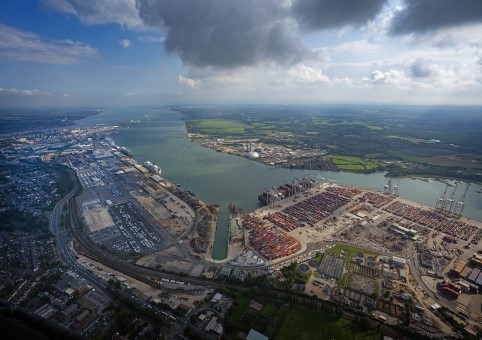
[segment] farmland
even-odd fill
[[[307,307],[295,305],[283,324],[276,339],[366,339],[380,339],[380,334],[375,331],[366,329],[361,326],[346,319],[340,318],[330,314],[316,311]]]
[[[207,138],[244,139],[256,140],[258,144],[270,146],[280,145],[293,150],[324,150],[326,155],[319,157],[310,157],[294,162],[288,159],[285,166],[336,171],[369,172],[385,170],[394,176],[406,176],[411,175],[435,177],[447,177],[475,181],[482,181],[482,140],[479,135],[482,128],[482,117],[477,107],[464,107],[462,112],[454,113],[454,108],[449,107],[397,106],[336,106],[298,106],[294,105],[278,106],[227,106],[221,107],[173,107],[182,114],[189,132],[204,134]]]
[[[334,155],[328,157],[338,168],[339,170],[344,171],[361,171],[365,172],[374,170],[383,166],[380,162],[374,160],[357,157],[349,156]]]
[[[235,135],[244,134],[246,129],[248,125],[234,120],[220,119],[202,119],[198,120],[193,120],[189,122],[189,127],[198,131],[202,133],[208,134],[219,135]]]
[[[236,307],[232,312],[231,317],[231,332],[232,338],[236,338],[240,332],[247,334],[250,329],[254,329],[272,339],[330,339],[334,338],[339,339],[351,338],[362,339],[379,339],[380,334],[373,330],[366,330],[361,326],[349,320],[338,317],[332,314],[296,304],[288,304],[259,297],[254,300],[250,301],[246,298],[240,299]],[[261,307],[259,310],[254,309]]]

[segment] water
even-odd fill
[[[185,125],[175,112],[165,109],[129,108],[110,109],[100,114],[80,121],[80,125],[127,123],[131,119],[140,119],[140,124],[131,124],[120,130],[120,134],[112,136],[116,143],[132,150],[136,159],[141,162],[149,160],[162,168],[162,176],[195,193],[198,198],[210,204],[219,203],[221,207],[212,258],[223,259],[227,256],[227,205],[232,203],[248,211],[253,211],[259,207],[256,197],[263,188],[277,186],[292,179],[310,176],[319,176],[339,184],[382,190],[387,181],[383,173],[361,174],[307,170],[293,170],[276,168],[243,158],[217,152],[197,145],[185,137],[186,131]],[[410,179],[400,179],[400,196],[432,207],[445,188],[445,184],[431,180],[427,181]],[[467,194],[464,216],[482,222],[482,194],[475,191],[482,191],[482,186],[473,184]],[[464,184],[457,192],[457,200],[465,189]],[[395,179],[394,184],[399,182]],[[146,113],[150,118],[146,118]]]

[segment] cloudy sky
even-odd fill
[[[23,0],[0,2],[0,106],[49,105],[74,105],[159,104],[177,102],[255,102],[358,103],[362,102],[448,104],[482,104],[482,0],[170,0]]]

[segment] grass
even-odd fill
[[[338,279],[335,281],[337,286],[343,288],[345,284],[346,276],[348,274],[344,273],[342,277],[343,278]],[[347,268],[348,266],[348,261],[346,264]]]
[[[238,303],[238,307],[234,308],[232,316],[234,320],[239,320],[246,309],[248,309],[250,303],[250,299],[247,298],[244,294],[237,292],[235,294],[236,300]]]
[[[363,171],[372,170],[382,166],[382,164],[377,161],[368,159],[364,159],[359,157],[349,156],[333,155],[329,156],[330,160],[342,171],[346,170],[351,171]]]
[[[351,258],[351,257],[355,256],[359,253],[363,253],[366,255],[376,255],[375,253],[367,252],[358,248],[346,245],[337,245],[328,250],[328,252],[334,253],[335,255],[339,256],[341,251],[343,250],[347,256]]]
[[[262,310],[261,311],[261,315],[269,319],[271,319],[276,313],[278,307],[273,303],[269,302],[264,305]]]
[[[395,135],[390,135],[385,137],[385,138],[392,139],[396,139],[406,141],[413,143],[421,143],[425,142],[421,139],[410,137],[401,136]]]
[[[416,155],[416,154],[412,152],[396,151],[388,151],[389,154],[396,157],[403,159],[403,160],[413,162],[425,164],[437,166],[450,166],[449,164],[445,163],[442,161],[434,161],[429,158],[431,157],[420,156],[422,155]]]
[[[233,120],[221,119],[201,119],[199,120],[194,120],[190,121],[191,126],[202,133],[209,134],[217,134],[215,135],[224,134],[244,134],[246,129],[250,126],[238,121]]]
[[[263,135],[269,136],[274,134],[275,132],[274,130],[266,129],[260,129],[262,130],[258,130],[257,133]]]
[[[260,297],[255,298],[255,301],[263,304],[263,308],[260,313],[249,307],[249,300],[241,294],[237,293],[237,301],[239,301],[232,312],[233,319],[235,322],[235,329],[232,330],[231,334],[234,339],[240,330],[246,333],[252,328],[266,335],[271,339],[352,339],[379,339],[379,334],[373,330],[366,331],[363,327],[349,320],[337,317],[331,314],[327,313],[308,307],[295,304],[287,305],[283,303]]]
[[[312,271],[311,270],[305,273],[300,273],[303,278],[306,284],[306,282],[308,282],[312,274]]]
[[[343,318],[338,319],[336,316],[311,309],[307,307],[295,305],[282,326],[276,339],[336,339],[380,339],[380,334],[373,330],[366,330],[361,326]]]
[[[358,253],[362,253],[366,255],[366,256],[373,255],[377,255],[374,253],[365,251],[361,249],[354,247],[346,245],[337,245],[333,247],[327,252],[335,253],[334,254],[338,256],[339,256],[342,250],[345,252],[346,258],[345,264],[347,271],[352,257],[355,257]],[[339,280],[341,282],[339,283],[344,283],[344,277],[337,281],[337,285]]]
[[[323,253],[319,252],[321,253],[318,253],[317,255],[313,260],[319,263],[321,263],[321,261],[323,257]]]
[[[383,130],[383,127],[376,125],[370,124],[366,122],[358,121],[349,121],[344,119],[344,120],[338,122],[333,120],[329,121],[316,119],[313,119],[312,123],[315,125],[335,126],[346,125],[356,125],[363,126],[370,130],[374,131],[378,131]]]

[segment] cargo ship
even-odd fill
[[[308,189],[313,188],[315,184],[315,180],[311,178],[304,178],[300,180],[296,178],[290,183],[287,183],[276,188],[272,188],[264,189],[262,193],[258,197],[258,201],[263,205],[268,205],[272,203],[276,202],[286,197],[294,195],[297,193],[302,192]]]
[[[133,155],[132,151],[131,150],[124,147],[119,147],[118,151],[119,150],[122,153],[130,157],[134,156]]]
[[[145,163],[144,161],[144,166],[152,172],[159,175],[161,174],[161,169],[158,165],[151,163],[153,162],[147,161]]]

